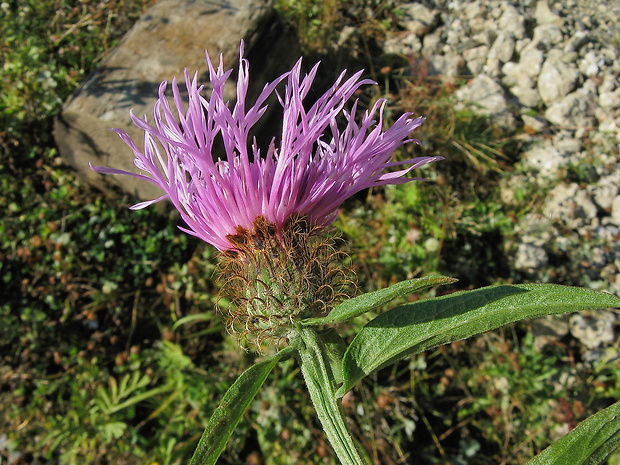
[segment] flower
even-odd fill
[[[241,231],[250,231],[259,217],[275,227],[279,235],[291,218],[303,218],[313,228],[324,228],[335,220],[339,206],[350,196],[368,187],[402,183],[416,179],[403,177],[411,170],[442,157],[422,157],[399,161],[393,161],[394,150],[408,142],[420,142],[408,137],[425,119],[406,113],[384,131],[382,126],[386,100],[381,99],[365,112],[359,124],[354,121],[358,102],[354,102],[351,111],[345,111],[345,105],[360,87],[374,82],[361,78],[361,71],[346,79],[343,71],[330,89],[306,110],[305,103],[318,69],[318,63],[302,79],[300,59],[292,69],[264,87],[253,106],[246,109],[246,98],[249,85],[249,63],[243,56],[245,46],[241,42],[237,86],[237,99],[231,109],[224,97],[224,87],[233,70],[224,71],[221,55],[217,70],[207,55],[211,87],[210,97],[202,95],[203,87],[197,84],[197,72],[191,79],[186,69],[185,78],[188,98],[186,111],[176,79],[172,81],[173,108],[165,96],[167,81],[162,82],[154,111],[154,126],[130,113],[134,124],[144,131],[144,149],[140,149],[125,131],[115,130],[135,154],[134,165],[143,172],[139,174],[107,167],[90,167],[98,173],[130,175],[154,183],[165,192],[161,197],[134,205],[131,209],[140,209],[166,198],[170,199],[187,225],[183,230],[204,240],[222,251],[239,249],[232,238]],[[249,137],[250,130],[267,110],[266,99],[275,92],[283,109],[282,133],[263,151]],[[215,159],[214,146],[218,138],[223,144],[226,159]],[[276,92],[276,88],[282,81],[286,81],[283,96]],[[391,172],[385,170],[398,165],[406,165],[402,170]],[[338,118],[344,118],[344,129],[338,127]]]

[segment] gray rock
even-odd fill
[[[471,2],[467,4],[464,10],[465,16],[469,21],[475,20],[483,13],[484,9],[482,5],[481,1],[477,0]]]
[[[561,184],[552,189],[543,207],[543,214],[551,219],[560,221],[570,228],[577,229],[586,225],[597,216],[597,209],[595,204],[591,201],[589,193],[584,189],[580,189],[578,184],[574,183],[570,184]]]
[[[391,54],[395,54],[405,56],[417,56],[422,48],[422,43],[416,34],[412,32],[408,33],[400,34],[389,33],[387,36],[383,46],[384,53]]]
[[[399,6],[399,8],[403,13],[401,21],[406,30],[415,34],[419,37],[423,37],[430,32],[437,26],[440,14],[438,10],[431,9],[419,3],[407,3]]]
[[[581,73],[586,76],[597,76],[606,68],[608,64],[606,56],[600,53],[593,51],[588,51],[585,55],[582,60],[579,61],[578,66]]]
[[[512,57],[514,53],[515,49],[515,41],[512,33],[500,31],[489,52],[489,58],[497,58],[501,63],[505,63],[509,61]]]
[[[432,55],[427,58],[430,69],[428,73],[432,76],[439,76],[445,81],[454,81],[461,73],[461,71],[464,66],[464,59],[459,55]]]
[[[532,331],[535,337],[534,344],[539,349],[543,347],[550,342],[558,341],[569,333],[569,315],[548,315],[548,316],[536,319],[531,321]]]
[[[467,67],[474,76],[478,75],[482,69],[487,59],[489,52],[489,47],[485,45],[482,45],[477,47],[467,50],[463,52],[463,57],[467,63]]]
[[[619,83],[616,77],[613,73],[607,73],[604,77],[602,82],[598,89],[599,94],[611,92],[615,91],[619,87]]]
[[[519,62],[520,70],[523,74],[533,78],[537,78],[541,71],[544,60],[544,53],[540,50],[532,46],[527,46],[521,53]]]
[[[580,342],[590,349],[596,348],[606,343],[610,343],[615,340],[614,325],[616,318],[614,313],[609,311],[598,311],[587,317],[580,313],[572,315],[570,319],[570,330],[572,335],[581,341]]]
[[[480,114],[491,116],[499,124],[509,127],[514,124],[514,117],[510,114],[504,92],[502,86],[496,81],[490,77],[484,74],[480,74],[472,80],[466,85],[456,91],[454,95],[457,100],[473,104],[472,108]]]
[[[562,61],[565,63],[575,63],[579,57],[578,53],[576,52],[567,52],[569,53],[565,53],[562,57]]]
[[[548,51],[552,49],[555,46],[563,43],[564,37],[561,29],[551,24],[545,24],[538,26],[534,29],[532,43],[538,47]]]
[[[576,67],[549,56],[545,61],[542,67],[538,80],[538,91],[544,103],[548,106],[561,99],[574,90],[580,77],[580,73]]]
[[[602,138],[605,139],[613,138],[615,141],[614,145],[620,144],[620,116],[615,117],[611,117],[607,119],[601,121],[598,127],[598,135],[603,136]],[[606,146],[610,144],[604,143],[603,145]]]
[[[485,46],[490,47],[495,40],[496,34],[493,30],[485,29],[473,35],[473,39],[478,43],[482,45],[487,45]],[[487,23],[484,21],[484,27],[487,28]]]
[[[590,38],[588,33],[585,31],[576,31],[571,38],[566,41],[564,45],[564,52],[566,53],[579,51],[581,47],[587,43]]]
[[[512,33],[516,39],[523,39],[526,35],[525,22],[525,18],[513,5],[506,5],[503,13],[498,21],[498,30]]]
[[[534,132],[540,132],[548,127],[548,123],[546,119],[538,117],[531,116],[524,113],[521,117],[523,121],[525,127],[527,131]]]
[[[161,0],[148,10],[99,67],[66,104],[61,115],[55,122],[54,135],[61,154],[76,170],[85,181],[104,189],[111,183],[141,199],[152,199],[161,195],[161,191],[153,184],[129,177],[101,176],[90,170],[88,164],[110,166],[136,172],[131,151],[110,128],[124,128],[137,142],[143,139],[143,133],[131,124],[128,111],[133,108],[136,115],[152,114],[159,83],[176,75],[182,82],[184,69],[197,70],[204,76],[206,71],[205,48],[214,60],[223,52],[226,65],[233,66],[237,63],[240,39],[246,38],[246,56],[254,63],[253,81],[256,86],[250,90],[249,101],[261,90],[263,83],[276,77],[290,66],[299,55],[290,38],[283,35],[282,28],[277,27],[275,11],[260,0],[230,0],[218,7],[212,2],[191,2],[183,0]]]
[[[611,222],[617,226],[620,226],[620,195],[616,195],[613,199],[611,203]]]
[[[608,92],[600,92],[598,101],[600,106],[604,109],[613,111],[614,110],[620,109],[620,88],[616,89],[616,90]]]
[[[352,26],[344,26],[340,32],[337,43],[339,48],[340,48],[350,45],[348,44],[353,44],[355,39],[359,38],[359,29]]]
[[[528,213],[521,218],[515,229],[517,232],[530,241],[542,241],[541,243],[547,241],[556,235],[557,231],[555,231],[551,220],[540,214],[536,213]]]
[[[530,108],[534,108],[538,106],[542,101],[540,95],[536,89],[530,86],[517,85],[510,88],[510,92],[516,97],[519,103],[525,107]]]
[[[432,33],[424,36],[423,41],[423,47],[422,52],[423,56],[428,57],[439,54],[441,49],[442,43],[441,34],[441,30],[437,30]]]
[[[527,37],[522,39],[516,40],[515,45],[515,51],[520,54],[527,47],[532,43],[532,40]]]
[[[583,361],[586,362],[591,363],[594,367],[598,367],[600,365],[605,366],[609,366],[614,363],[616,363],[620,357],[620,353],[615,347],[611,346],[607,346],[603,347],[598,347],[585,351],[582,356]]]
[[[594,113],[597,107],[596,99],[596,95],[590,87],[584,86],[555,103],[550,106],[545,112],[545,117],[556,126],[568,128],[583,128],[594,127],[597,121],[594,117]]]
[[[562,26],[563,22],[562,18],[556,12],[551,10],[546,0],[539,0],[536,5],[535,14],[535,19],[538,25],[545,24],[552,24],[558,26]]]
[[[565,153],[550,145],[544,145],[535,147],[523,153],[521,157],[523,163],[526,167],[537,171],[540,177],[550,179],[556,179],[560,168],[566,167],[570,161],[570,157]]]
[[[469,36],[468,32],[468,27],[466,27],[460,19],[456,18],[451,21],[449,25],[446,26],[446,34],[445,43],[448,45],[444,48],[447,53],[453,50]]]
[[[519,244],[517,248],[515,261],[514,265],[515,269],[528,272],[532,272],[548,265],[549,259],[548,255],[540,243],[539,244],[528,242],[524,242]]]
[[[482,72],[483,73],[493,79],[499,80],[501,76],[501,69],[502,65],[501,61],[497,58],[493,57],[489,57],[483,67]]]
[[[620,50],[614,46],[612,45],[608,45],[602,49],[602,52],[611,63],[616,62],[620,57]]]
[[[569,135],[562,132],[557,132],[552,139],[552,146],[558,150],[566,154],[573,160],[578,153],[582,150],[582,141],[576,138],[573,138]]]
[[[593,191],[593,198],[596,204],[602,209],[611,212],[612,205],[613,199],[617,196],[619,189],[618,185],[614,182],[605,182],[604,180],[600,180],[598,184]]]
[[[503,75],[502,78],[502,83],[506,86],[511,87],[520,84],[522,79],[524,75],[519,64],[512,62],[508,62],[503,65],[501,71]]]
[[[618,240],[620,236],[620,230],[617,226],[610,224],[605,225],[598,225],[591,229],[592,237],[596,238],[609,243],[620,249],[620,244],[618,244]],[[611,267],[607,266],[605,271],[611,271],[613,275],[618,271],[615,267]]]

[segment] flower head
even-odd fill
[[[168,84],[162,81],[154,111],[154,125],[130,113],[134,124],[145,132],[142,150],[123,130],[115,130],[134,153],[136,167],[144,173],[138,174],[108,167],[92,167],[97,173],[130,175],[156,184],[165,192],[161,197],[134,205],[132,209],[139,209],[169,197],[188,227],[181,229],[206,241],[222,251],[236,249],[229,237],[239,230],[250,230],[259,216],[280,230],[292,216],[304,218],[313,226],[324,227],[333,222],[343,201],[357,192],[371,186],[402,183],[413,179],[402,177],[411,170],[441,157],[423,157],[397,162],[392,159],[394,151],[405,142],[416,141],[407,137],[424,121],[406,113],[384,132],[382,127],[385,100],[381,99],[365,112],[359,124],[354,121],[358,101],[348,113],[344,106],[361,85],[374,83],[357,73],[345,80],[345,71],[341,74],[331,88],[307,109],[304,104],[318,69],[318,64],[305,76],[301,77],[301,60],[289,71],[264,87],[253,106],[246,108],[246,97],[249,85],[249,63],[243,56],[243,43],[241,43],[236,102],[232,106],[224,99],[224,87],[233,70],[224,70],[221,55],[217,69],[206,54],[212,89],[209,96],[203,95],[203,86],[197,85],[197,73],[192,78],[185,72],[188,100],[185,107],[176,79],[172,81],[173,107],[164,95]],[[267,110],[266,101],[282,81],[286,81],[283,95],[276,94],[283,109],[282,131],[278,141],[274,139],[263,151],[249,137],[250,130]],[[225,159],[215,159],[214,144],[218,138],[224,143]],[[385,172],[387,168],[403,164],[401,171]],[[339,129],[338,117],[344,118],[344,129]]]

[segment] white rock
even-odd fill
[[[483,67],[482,72],[488,76],[494,79],[499,79],[501,76],[501,70],[502,62],[497,58],[493,57],[489,57],[486,61],[485,65]]]
[[[464,64],[463,58],[459,55],[432,55],[427,57],[430,67],[430,71],[431,75],[435,75],[440,77],[445,81],[455,80],[461,73],[460,71]]]
[[[438,54],[441,48],[442,42],[441,35],[441,31],[438,29],[431,34],[427,34],[423,39],[423,47],[422,52],[423,56],[427,57]]]
[[[555,12],[550,9],[548,4],[546,0],[539,0],[536,5],[535,17],[537,24],[547,24],[562,25],[563,21],[561,17]]]
[[[598,101],[600,106],[606,110],[615,110],[620,108],[620,87],[614,91],[610,92],[600,92]]]
[[[512,62],[508,62],[503,65],[501,71],[503,75],[502,81],[505,85],[509,87],[514,86],[519,84],[521,76],[523,76],[523,73],[519,64]]]
[[[496,33],[493,31],[488,29],[484,29],[478,33],[473,36],[473,38],[476,42],[486,46],[490,47],[494,41],[496,37]],[[488,23],[484,20],[484,27],[486,28],[488,27]]]
[[[540,95],[538,91],[532,87],[526,86],[517,85],[510,88],[510,92],[515,96],[521,105],[528,108],[533,108],[538,106],[542,101]]]
[[[503,13],[499,19],[498,24],[498,30],[507,32],[511,32],[516,39],[522,39],[526,36],[525,23],[525,18],[513,5],[507,5],[505,8]]]
[[[596,348],[605,343],[612,343],[615,339],[614,328],[614,324],[616,320],[615,314],[609,311],[600,311],[592,314],[589,318],[580,313],[572,315],[570,319],[570,329],[573,336],[580,340],[580,342],[590,349]]]
[[[587,350],[583,353],[582,358],[584,362],[592,363],[593,367],[604,366],[610,366],[610,364],[616,363],[620,357],[620,353],[615,347],[611,346],[604,347],[599,347]],[[555,442],[560,439],[559,437]]]
[[[551,219],[560,221],[570,228],[577,229],[590,223],[592,219],[596,218],[598,211],[595,204],[590,200],[588,192],[584,189],[580,189],[578,184],[573,183],[571,184],[561,184],[552,189],[543,207],[543,214]]]
[[[505,63],[509,61],[512,57],[514,53],[515,49],[515,41],[513,35],[509,32],[505,32],[501,31],[498,35],[491,48],[489,51],[489,58],[497,58],[501,63]]]
[[[522,51],[532,43],[531,39],[526,37],[522,39],[516,40],[515,47],[516,52],[520,54]]]
[[[545,119],[537,117],[530,116],[524,113],[521,117],[525,126],[530,130],[535,132],[539,132],[548,127],[548,123]]]
[[[532,43],[539,47],[549,50],[554,46],[560,44],[564,41],[564,37],[561,29],[553,25],[549,24],[545,24],[538,26],[534,29]]]
[[[614,198],[611,204],[611,220],[616,226],[620,226],[620,195],[615,197]]]
[[[524,238],[531,242],[534,241],[542,241],[542,243],[549,240],[557,235],[557,231],[555,231],[551,220],[538,213],[528,213],[520,219],[515,229]]]
[[[428,8],[420,3],[406,3],[399,6],[399,9],[403,12],[402,23],[407,30],[414,33],[419,37],[426,35],[429,32],[437,25],[439,18],[439,11]]]
[[[515,261],[514,265],[517,270],[528,271],[530,272],[546,266],[549,260],[547,253],[541,245],[532,243],[520,243],[517,248]]]
[[[457,18],[452,21],[447,28],[447,32],[445,41],[447,45],[454,47],[461,43],[468,36],[467,31],[462,21]]]
[[[339,47],[344,47],[348,43],[353,43],[353,38],[357,38],[359,35],[359,30],[352,26],[344,26],[340,32],[339,37],[337,43]]]
[[[554,103],[545,112],[545,118],[556,126],[568,128],[588,128],[596,125],[596,120],[593,115],[597,107],[596,96],[585,86]]]
[[[526,75],[533,78],[538,77],[541,71],[544,58],[544,53],[540,50],[534,47],[528,46],[521,53],[519,63],[521,71]]]
[[[579,139],[570,137],[570,136],[559,131],[552,139],[552,146],[558,150],[568,155],[572,158],[578,153],[582,150],[582,143]]]
[[[535,319],[531,321],[532,329],[535,338],[533,343],[536,347],[541,348],[548,343],[554,341],[558,341],[569,333],[568,315],[550,315],[545,317]]]
[[[479,43],[484,44],[490,46],[495,36],[493,35],[491,41],[486,41],[482,35],[488,27],[488,22],[481,17],[477,17],[468,21],[468,26],[470,31],[471,37],[475,43]],[[481,37],[483,40],[480,40]]]
[[[620,188],[618,184],[618,179],[612,176],[608,176],[599,180],[596,186],[592,187],[594,201],[602,210],[611,211],[614,198],[618,195]]]
[[[620,87],[617,78],[611,73],[607,73],[604,77],[602,82],[598,89],[599,94],[610,92],[612,92]]]
[[[463,51],[463,57],[467,63],[467,67],[474,76],[478,75],[482,69],[486,61],[489,51],[489,47],[485,45],[480,46]]]
[[[479,113],[490,116],[499,124],[509,126],[514,123],[514,117],[510,114],[502,86],[495,80],[485,74],[480,74],[464,86],[459,89],[454,93],[454,97],[459,101],[472,103],[476,106],[472,108]]]
[[[538,90],[543,101],[548,106],[564,97],[574,90],[580,77],[580,73],[576,67],[556,59],[550,55],[545,61],[542,67],[538,80]]]
[[[546,145],[544,146],[535,147],[523,153],[521,156],[522,161],[525,166],[531,169],[538,171],[539,175],[545,178],[555,179],[558,175],[558,170],[563,167],[567,166],[571,159],[565,153],[561,152],[551,145]]]
[[[597,76],[602,70],[606,68],[607,64],[607,58],[603,55],[594,51],[588,51],[585,55],[583,59],[579,61],[578,66],[581,73],[586,76]]]
[[[585,31],[576,31],[571,38],[566,41],[564,45],[564,52],[566,53],[579,51],[579,50],[584,44],[588,42],[589,38],[589,34]]]
[[[480,1],[476,0],[469,3],[465,8],[464,12],[467,19],[471,21],[475,19],[481,15],[483,11],[483,8]]]
[[[417,56],[422,48],[422,44],[416,33],[410,33],[400,34],[388,33],[383,45],[383,49],[385,53],[406,56]]]

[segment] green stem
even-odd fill
[[[301,370],[317,414],[325,433],[342,465],[368,465],[368,461],[360,451],[347,427],[342,407],[339,399],[335,397],[336,384],[332,372],[326,359],[325,347],[319,335],[314,331],[308,328],[299,328],[300,343],[298,348]]]

